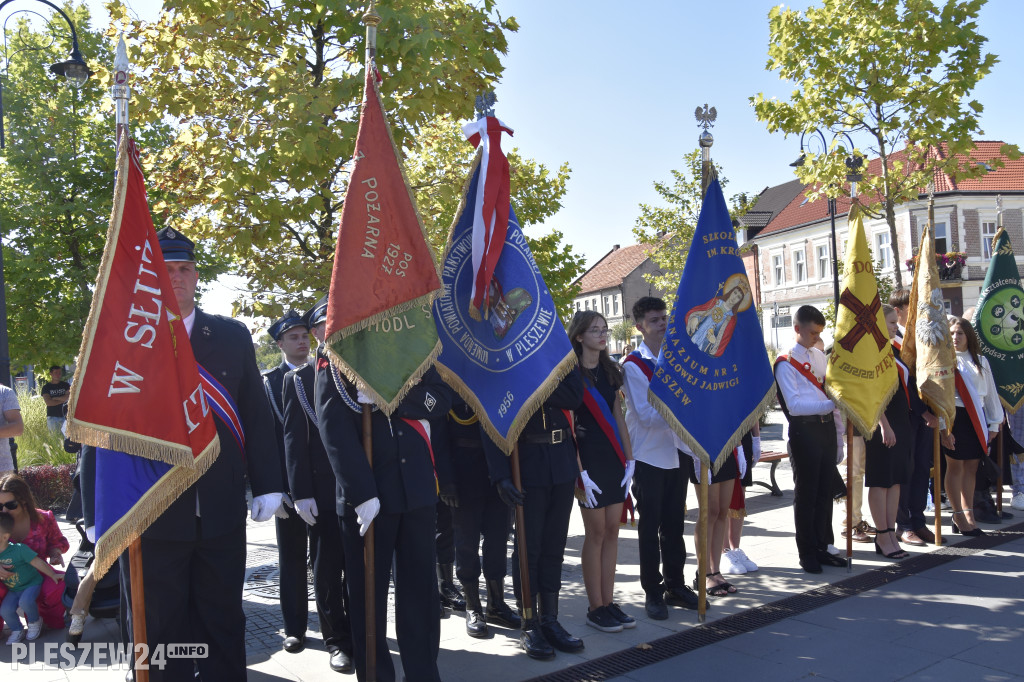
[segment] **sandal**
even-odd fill
[[[716,584],[716,587],[721,587],[725,588],[727,594],[734,594],[738,592],[738,588],[733,585],[727,581],[725,581],[723,576],[722,576],[721,572],[716,572],[712,574],[711,573],[711,577],[717,576],[722,579],[722,582]]]

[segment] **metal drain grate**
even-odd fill
[[[1019,539],[1024,533],[1024,522],[1008,528],[962,542],[954,547],[944,548],[790,597],[650,642],[649,649],[643,650],[633,647],[546,675],[533,678],[527,682],[598,682],[626,674],[647,666],[775,623],[798,614],[804,613],[964,557]]]

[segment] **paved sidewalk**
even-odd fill
[[[710,676],[727,671],[737,679],[784,680],[807,678],[892,680],[899,679],[1024,679],[1024,665],[1018,663],[1024,591],[1014,579],[1024,576],[1024,526],[1012,527],[1024,514],[1002,526],[982,526],[988,530],[1011,532],[1009,543],[983,550],[959,549],[960,535],[942,552],[964,556],[890,583],[725,639],[711,637],[715,629],[740,617],[772,612],[785,599],[860,576],[869,580],[890,565],[868,545],[854,544],[854,571],[830,567],[816,577],[798,569],[792,534],[792,473],[787,461],[780,462],[776,478],[785,495],[778,499],[759,486],[748,488],[748,517],[741,546],[761,568],[758,572],[729,578],[741,590],[736,595],[711,601],[706,626],[699,628],[695,612],[671,607],[668,621],[652,621],[644,614],[635,528],[624,528],[620,534],[616,600],[639,621],[637,628],[613,634],[599,632],[585,625],[586,601],[580,568],[583,529],[579,514],[573,513],[564,564],[560,622],[587,644],[582,655],[559,654],[553,662],[530,661],[517,647],[517,632],[492,626],[493,638],[476,641],[465,635],[464,620],[456,614],[442,621],[440,668],[444,681],[509,682],[550,675],[560,680],[609,679],[615,675],[583,675],[571,668],[623,650],[642,652],[671,636],[707,639],[710,643],[644,667],[616,673],[621,680],[662,680]],[[276,552],[274,523],[248,524],[248,567],[245,594],[249,678],[255,681],[344,679],[329,670],[312,605],[306,650],[296,655],[283,652],[280,613],[276,599]],[[23,663],[10,679],[28,682],[67,680],[124,680],[124,670],[41,667],[27,670]],[[117,642],[114,620],[88,620],[84,642]],[[784,428],[776,412],[763,434],[764,450],[785,451]],[[687,523],[687,580],[696,574],[691,523]],[[47,632],[36,642],[39,653],[46,643],[63,643],[64,632]],[[394,639],[393,613],[389,613],[389,641],[400,676],[401,668]],[[11,665],[11,649],[0,644],[0,671]],[[696,521],[695,491],[690,490],[687,520]],[[769,465],[757,466],[753,478],[767,482]],[[914,557],[928,555],[938,548],[907,548]],[[836,507],[835,522],[837,539],[844,509]]]

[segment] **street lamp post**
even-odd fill
[[[50,71],[56,75],[65,77],[68,84],[77,89],[82,87],[93,73],[84,60],[79,49],[77,33],[73,23],[64,11],[48,0],[35,0],[53,9],[62,17],[70,28],[72,40],[72,49],[68,59],[50,66]],[[10,385],[10,365],[6,302],[6,284],[4,274],[3,249],[2,241],[3,233],[0,231],[0,383]],[[3,97],[3,79],[0,77],[0,151],[5,148]],[[0,13],[6,7],[16,0],[0,0]]]
[[[789,165],[795,168],[803,166],[806,161],[806,155],[805,148],[809,150],[811,141],[818,140],[822,146],[822,154],[828,154],[830,149],[840,138],[844,138],[848,146],[849,154],[844,161],[849,171],[846,178],[851,184],[851,197],[856,196],[856,183],[862,179],[860,169],[864,162],[863,157],[853,153],[854,146],[848,134],[844,132],[832,132],[832,145],[830,146],[824,133],[819,128],[813,128],[801,134],[799,158]],[[833,265],[834,304],[838,308],[840,295],[839,288],[839,270],[837,252],[836,226],[835,222],[837,207],[835,197],[829,196],[827,200],[828,213],[830,218],[831,236],[831,254]],[[805,141],[808,135],[812,136],[805,147]]]

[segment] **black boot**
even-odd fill
[[[476,638],[487,638],[490,634],[483,613],[483,608],[480,600],[479,589],[479,584],[476,582],[470,583],[462,582],[462,589],[465,596],[467,605],[466,612],[466,629],[468,636]]]
[[[486,618],[488,622],[511,628],[519,629],[521,625],[521,618],[504,602],[504,581],[500,579],[487,579],[486,583],[487,591],[487,601]]]
[[[563,628],[557,620],[558,612],[558,593],[540,593],[539,597],[541,630],[547,640],[558,650],[567,653],[578,653],[584,649],[584,642],[580,639],[572,636]]]
[[[545,637],[539,624],[535,607],[531,609],[530,618],[524,613],[520,604],[522,627],[520,637],[520,646],[530,658],[541,660],[552,660],[555,656],[555,651]]]
[[[453,564],[437,564],[436,569],[437,573],[439,593],[442,606],[458,612],[464,612],[466,609],[466,602],[464,597],[454,583],[454,568]]]

